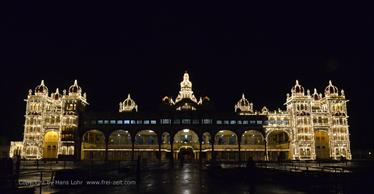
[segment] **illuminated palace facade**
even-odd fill
[[[324,91],[324,96],[315,89],[313,93],[306,89],[297,81],[286,98],[285,104],[285,110],[270,111],[265,107],[258,111],[254,110],[253,103],[249,102],[243,94],[234,107],[234,111],[227,113],[221,113],[213,110],[209,97],[196,98],[192,89],[192,84],[186,71],[180,84],[180,90],[176,98],[164,96],[158,113],[142,112],[136,103],[129,94],[125,100],[119,103],[119,112],[108,113],[90,112],[84,110],[88,106],[86,95],[76,81],[68,90],[60,94],[58,89],[51,94],[43,81],[36,87],[34,91],[30,90],[27,96],[23,142],[11,142],[10,157],[20,153],[22,158],[29,159],[58,158],[69,158],[79,160],[133,160],[139,156],[143,159],[152,160],[171,160],[183,158],[189,160],[205,160],[238,161],[252,158],[256,160],[305,160],[328,159],[334,160],[344,158],[351,160],[348,118],[345,94],[330,82]]]

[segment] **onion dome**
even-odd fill
[[[302,87],[299,83],[297,79],[294,87],[292,87],[291,92],[293,94],[304,94],[304,87]]]
[[[75,80],[73,85],[69,87],[69,94],[81,94],[82,90],[80,86],[78,85],[77,80]]]
[[[62,96],[59,92],[59,91],[58,87],[55,92],[56,93],[52,93],[51,96],[53,100],[60,100]]]
[[[39,84],[35,89],[35,93],[37,94],[41,94],[45,95],[48,94],[48,88],[45,86],[44,81],[45,80],[41,80],[40,86]]]
[[[262,114],[267,114],[268,113],[268,109],[265,105],[261,110]]]
[[[319,94],[317,92],[316,88],[314,88],[314,93],[312,94],[312,98],[317,101],[318,100],[320,100],[321,99]]]
[[[239,100],[235,106],[235,112],[243,112],[252,113],[253,111],[253,103],[251,103],[246,99],[244,94],[242,94],[242,98]]]
[[[331,95],[338,95],[338,88],[332,84],[332,82],[330,79],[329,84],[325,89],[325,94],[326,96]]]
[[[138,111],[138,107],[134,100],[131,97],[129,93],[128,96],[123,102],[120,102],[120,107],[119,112],[131,112],[135,110],[136,112]]]

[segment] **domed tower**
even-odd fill
[[[174,110],[182,111],[197,110],[199,106],[201,106],[203,102],[202,98],[198,101],[194,95],[192,88],[192,83],[189,79],[189,75],[186,70],[183,76],[183,80],[180,84],[180,90],[178,95],[174,101],[173,100],[168,98],[164,98],[164,99],[164,104],[165,102],[169,102],[171,106],[172,106],[176,109]],[[165,100],[169,100],[167,101],[165,101]]]
[[[25,99],[26,103],[26,107],[25,120],[24,130],[23,147],[21,153],[22,158],[29,159],[41,159],[43,155],[43,151],[42,147],[43,143],[43,136],[45,129],[45,119],[48,115],[48,110],[52,104],[51,100],[48,93],[48,89],[43,79],[40,84],[36,86],[34,92],[30,89],[28,93],[27,99]]]
[[[61,147],[59,154],[62,155],[74,155],[74,142],[76,139],[75,135],[78,128],[79,120],[79,116],[81,112],[84,112],[88,104],[86,97],[86,93],[83,93],[82,88],[78,85],[78,81],[76,79],[73,84],[68,89],[68,91],[64,90],[62,97],[62,112],[61,135],[60,147]]]
[[[245,96],[243,92],[242,97],[237,103],[234,108],[235,112],[236,112],[240,115],[248,115],[253,114],[253,103],[250,103],[245,97]]]
[[[328,85],[325,89],[325,95],[323,99],[323,105],[328,113],[330,126],[329,135],[330,143],[331,157],[335,159],[340,159],[338,158],[343,157],[350,160],[351,156],[349,136],[349,130],[347,110],[347,101],[343,90],[339,93],[338,87],[333,85],[331,80]]]
[[[285,105],[287,106],[287,110],[290,116],[290,123],[294,136],[292,139],[291,144],[290,152],[292,156],[291,159],[314,160],[316,156],[315,154],[314,135],[314,131],[313,131],[311,114],[312,108],[312,98],[308,89],[306,94],[303,86],[299,84],[298,80],[296,80],[295,84],[291,89],[291,95],[287,94],[287,99]]]
[[[124,101],[119,103],[119,112],[138,112],[138,107],[134,100],[131,97],[129,93],[128,96]]]

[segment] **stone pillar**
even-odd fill
[[[215,134],[214,137],[212,139],[212,160],[215,160],[216,158],[214,149],[215,139]]]
[[[202,141],[203,140],[199,141],[199,160],[201,164],[202,162]]]
[[[174,138],[170,138],[170,145],[171,149],[170,160],[172,167],[174,163],[174,147],[173,149]]]
[[[131,156],[131,160],[134,161],[134,147],[135,141],[135,137],[136,136],[132,137],[132,149]]]
[[[105,161],[108,161],[108,150],[109,138],[105,138]]]
[[[268,156],[267,145],[267,141],[266,140],[264,141],[265,145],[265,161],[268,161],[269,160]]]
[[[241,141],[240,143],[241,138],[238,138],[238,161],[241,162],[241,151],[240,153],[241,147]]]
[[[161,151],[162,139],[162,135],[159,135],[158,138],[158,159],[160,163],[161,161]]]

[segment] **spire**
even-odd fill
[[[75,78],[74,83],[74,85],[77,86],[78,84],[77,80]]]
[[[41,80],[41,84],[40,85],[44,86],[45,84],[44,85],[44,80]]]
[[[242,99],[245,99],[245,96],[243,92],[242,95]]]
[[[59,88],[56,88],[56,92],[54,93],[59,93]]]

